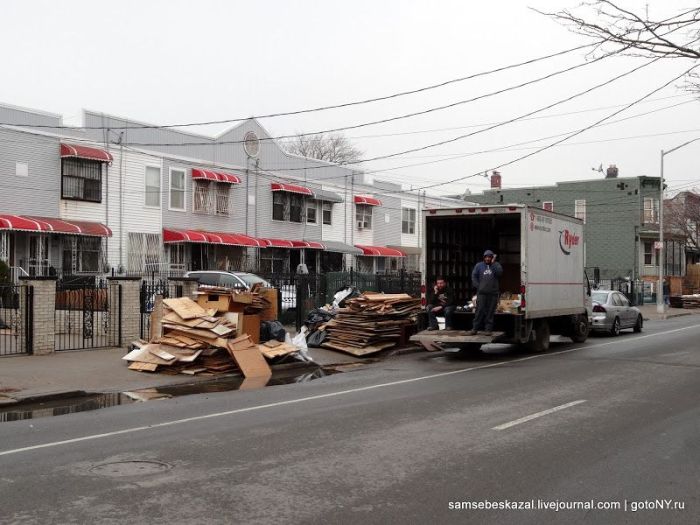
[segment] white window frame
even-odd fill
[[[186,206],[187,199],[186,198],[186,176],[187,172],[185,168],[171,167],[169,169],[169,179],[168,202],[168,210],[173,211],[185,212],[187,207]],[[174,190],[173,183],[173,173],[176,172],[182,173],[183,180],[182,189]],[[182,208],[174,207],[172,203],[173,191],[182,192],[182,204],[183,202]]]
[[[162,170],[161,166],[155,165],[146,165],[144,168],[144,207],[148,208],[157,209],[161,208],[162,196]],[[153,169],[158,170],[158,178],[159,182],[157,196],[158,194],[158,205],[148,204],[148,195],[152,192],[149,192],[149,187],[147,183],[147,174],[149,169]]]
[[[362,230],[372,230],[373,210],[374,206],[363,204],[356,204],[355,226],[357,230],[361,229],[356,227],[359,222],[362,222],[363,224]]]
[[[586,199],[576,199],[574,202],[574,217],[582,220],[585,224],[587,219],[586,214]]]
[[[554,212],[554,202],[552,201],[543,201],[542,204],[542,209],[545,209],[543,210]],[[547,205],[551,206],[550,207],[548,210]]]
[[[651,197],[645,197],[643,201],[643,224],[658,224],[659,220],[659,208],[658,199]],[[647,220],[647,212],[649,212],[651,216],[651,220]]]
[[[415,235],[416,231],[416,223],[417,211],[415,208],[407,207],[402,207],[402,234],[409,235]],[[407,227],[405,232],[404,225],[408,226]],[[408,215],[408,217],[405,216]]]
[[[192,203],[192,212],[198,214],[207,214],[211,213],[210,191],[211,181],[204,179],[193,180]],[[201,206],[200,203],[200,195],[201,197]]]
[[[215,202],[214,203],[214,214],[218,216],[223,216],[227,217],[230,216],[231,206],[231,184],[219,182],[215,184],[213,189]]]

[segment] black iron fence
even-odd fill
[[[181,297],[183,292],[182,286],[171,281],[166,278],[162,279],[151,276],[151,278],[144,279],[141,284],[140,293],[140,337],[147,340],[150,332],[150,320],[157,296],[159,295],[165,298]]]
[[[0,356],[15,355],[31,353],[33,333],[32,329],[33,297],[33,290],[31,286],[23,285],[0,284]]]
[[[654,283],[639,280],[617,279],[602,279],[597,282],[597,286],[593,286],[598,289],[619,291],[625,295],[632,305],[642,305],[656,302],[656,287]]]
[[[121,311],[122,295],[121,284],[109,284],[103,280],[93,278],[57,280],[54,320],[55,336],[55,351],[98,348],[121,345]]]

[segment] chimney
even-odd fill
[[[607,168],[606,173],[606,178],[617,178],[618,176],[619,171],[616,165],[612,164]]]
[[[501,176],[500,172],[496,171],[493,171],[490,180],[492,189],[501,189]]]

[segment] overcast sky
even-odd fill
[[[63,114],[67,124],[79,125],[82,107],[159,124],[229,119],[308,108],[369,98],[422,87],[559,51],[588,41],[527,7],[550,11],[577,5],[577,0],[554,2],[547,0],[484,2],[457,0],[377,0],[333,1],[122,0],[118,2],[5,0],[0,21],[1,76],[0,102]],[[435,148],[362,165],[377,177],[416,187],[457,179],[486,170],[532,151],[531,144],[506,151],[477,153],[584,128],[652,91],[693,65],[688,59],[656,62],[629,76],[538,115],[536,119],[519,122]],[[651,113],[588,131],[569,142],[501,169],[505,187],[554,182],[603,176],[591,169],[616,163],[622,176],[659,175],[659,152],[700,136],[700,103],[682,89],[680,80],[612,119]],[[351,130],[346,133],[369,158],[417,148],[473,132],[486,124],[505,121],[563,99],[643,64],[643,59],[611,58],[509,93],[412,118]],[[299,116],[264,119],[261,123],[274,135],[343,127],[454,103],[512,86],[586,61],[583,50],[533,65],[387,101]],[[696,159],[700,154],[700,141],[666,157],[666,175],[672,190],[700,185]],[[439,194],[482,191],[488,181],[479,177],[437,187],[429,191]],[[661,18],[688,6],[680,0],[649,0],[650,18]],[[216,125],[195,131],[214,135],[229,126]],[[643,11],[646,2],[628,1],[624,5]],[[542,147],[557,138],[534,143]]]

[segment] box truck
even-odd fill
[[[423,212],[424,255],[423,260],[423,297],[429,296],[437,277],[444,277],[456,294],[457,308],[451,330],[430,331],[422,330],[411,339],[422,343],[429,348],[437,342],[474,349],[485,343],[498,342],[527,345],[532,351],[546,351],[549,347],[550,334],[564,335],[576,342],[584,342],[589,332],[590,287],[584,271],[585,255],[583,224],[581,220],[535,207],[517,204],[487,206],[483,205],[444,209],[430,209]],[[472,271],[487,249],[494,251],[504,271],[500,281],[501,307],[495,316],[493,335],[469,335],[475,316],[474,310],[468,307],[475,293],[471,280]],[[420,320],[420,328],[427,326],[427,313]]]

